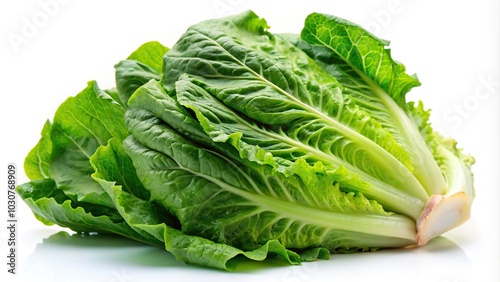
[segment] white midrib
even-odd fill
[[[250,128],[252,128],[265,136],[279,140],[290,145],[311,153],[327,164],[332,164],[334,169],[344,166],[348,170],[357,174],[370,185],[366,190],[362,187],[357,190],[367,196],[371,196],[384,205],[387,205],[399,213],[408,214],[415,218],[419,216],[421,211],[424,207],[425,203],[418,199],[404,192],[399,190],[388,184],[366,173],[360,169],[341,159],[334,155],[330,155],[314,147],[306,145],[291,138],[271,133],[256,126],[254,127],[246,121],[237,116],[234,118],[236,118],[240,124],[243,124]]]
[[[426,144],[422,139],[420,133],[414,123],[409,120],[406,115],[386,93],[377,85],[368,78],[363,77],[374,91],[381,102],[385,105],[387,110],[390,114],[400,131],[406,143],[410,145],[409,153],[412,164],[415,169],[415,173],[417,178],[427,192],[428,195],[440,195],[446,186],[445,181],[438,166]],[[418,155],[414,153],[418,151]]]
[[[176,169],[181,169],[191,174],[211,182],[227,192],[240,196],[253,203],[264,211],[269,211],[284,217],[304,223],[324,227],[328,229],[335,229],[389,237],[403,238],[414,241],[416,237],[415,222],[409,218],[405,216],[394,214],[389,215],[355,214],[345,214],[293,203],[280,199],[258,194],[254,194],[231,185],[218,179],[189,169],[185,167],[177,167]]]

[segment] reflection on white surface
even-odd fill
[[[306,263],[300,266],[288,266],[276,259],[269,259],[264,262],[243,262],[234,273],[187,265],[178,261],[169,253],[161,249],[144,245],[124,238],[105,235],[89,235],[71,234],[61,231],[43,240],[23,264],[21,275],[25,281],[96,281],[121,282],[163,280],[168,281],[248,281],[279,281],[288,282],[311,281],[363,281],[367,279],[371,281],[429,281],[450,282],[471,281],[472,273],[471,262],[463,250],[450,240],[443,237],[437,238],[424,247],[409,249],[384,250],[376,252],[339,255],[332,255],[331,260]]]

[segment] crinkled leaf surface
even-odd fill
[[[307,53],[333,76],[339,79],[344,87],[344,91],[352,101],[380,123],[398,142],[408,153],[415,175],[426,191],[428,195],[441,194],[445,188],[446,184],[427,144],[420,136],[416,124],[406,113],[407,106],[405,96],[410,89],[421,84],[416,77],[406,74],[404,65],[392,59],[388,42],[374,36],[359,26],[343,19],[329,15],[314,13],[306,17],[305,26],[300,36],[304,41],[295,41],[296,45]]]
[[[334,182],[334,175],[326,173],[320,165],[312,167],[303,160],[297,161],[292,168],[296,175],[287,177],[279,173],[273,173],[271,168],[253,163],[243,166],[233,160],[209,149],[201,148],[188,140],[151,112],[140,111],[141,114],[128,114],[141,108],[139,96],[142,92],[137,92],[131,99],[127,116],[127,124],[133,136],[126,139],[125,148],[134,162],[138,175],[145,187],[151,194],[151,199],[160,203],[177,217],[181,224],[183,233],[196,234],[220,243],[224,243],[247,250],[255,249],[270,240],[277,238],[291,248],[305,249],[315,246],[323,246],[329,249],[348,249],[355,246],[362,246],[369,236],[373,239],[366,247],[384,243],[385,232],[390,228],[397,230],[401,239],[391,238],[390,242],[411,240],[414,230],[411,220],[405,217],[386,213],[378,203],[368,200],[360,194],[342,192]],[[369,229],[371,236],[361,234]],[[346,231],[350,238],[344,239]],[[385,222],[385,226],[381,228],[381,222]]]
[[[344,166],[367,182],[379,182],[375,186],[383,191],[373,192],[371,196],[386,203],[393,200],[384,199],[382,194],[391,195],[393,190],[401,190],[403,197],[424,200],[428,197],[424,189],[414,176],[407,152],[398,144],[396,139],[375,120],[357,106],[347,103],[341,86],[335,78],[325,71],[303,52],[287,41],[265,31],[266,25],[250,12],[226,19],[207,21],[190,28],[165,56],[165,84],[168,90],[174,81],[181,87],[187,74],[212,97],[202,99],[198,96],[189,95],[200,91],[176,91],[177,98],[181,104],[195,111],[205,130],[214,141],[223,142],[230,139],[240,151],[242,157],[248,157],[253,161],[274,165],[281,171],[286,171],[286,165],[299,158],[306,158],[311,165],[318,160],[333,170]],[[208,105],[209,98],[216,102]],[[419,213],[413,212],[414,218]],[[245,34],[244,40],[239,38]],[[271,154],[275,163],[270,158]]]

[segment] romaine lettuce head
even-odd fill
[[[392,58],[388,44],[355,24],[333,16],[316,13],[309,15],[300,34],[272,34],[265,20],[249,10],[239,15],[205,21],[190,27],[170,49],[157,42],[148,42],[115,66],[116,88],[103,91],[92,81],[85,90],[61,104],[52,122],[47,122],[42,131],[42,137],[26,158],[25,171],[32,181],[19,186],[18,191],[38,219],[47,224],[57,224],[81,232],[113,233],[164,248],[184,262],[232,270],[241,259],[261,260],[276,255],[291,264],[318,259],[327,259],[331,253],[364,251],[423,244],[468,220],[474,195],[471,167],[475,160],[458,149],[455,141],[434,131],[429,122],[430,113],[421,102],[406,101],[406,94],[420,83],[415,75],[406,74],[404,66]]]

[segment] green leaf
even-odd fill
[[[365,30],[358,25],[337,17],[330,15],[316,13],[312,13],[306,19],[304,28],[301,34],[302,39],[309,43],[323,46],[327,46],[340,57],[350,64],[352,68],[359,70],[358,75],[365,75],[377,84],[396,101],[400,107],[404,107],[406,93],[416,86],[421,85],[417,78],[406,74],[404,65],[393,60],[390,51],[387,47],[389,42],[376,37]]]
[[[115,78],[118,92],[120,99],[124,105],[127,105],[128,100],[135,90],[152,79],[160,81],[163,67],[163,56],[168,50],[168,48],[155,41],[151,41],[142,45],[125,60],[121,61],[115,65]]]
[[[65,196],[62,190],[58,188],[56,182],[52,179],[48,178],[46,179],[32,181],[18,186],[17,191],[39,220],[47,224],[57,224],[62,227],[66,227],[78,232],[90,232],[113,233],[133,239],[143,241],[141,237],[124,222],[120,215],[116,211],[103,206],[75,202]]]
[[[152,79],[160,81],[161,77],[160,74],[155,71],[150,67],[146,65],[136,61],[130,60],[124,60],[115,65],[116,72],[115,73],[115,78],[118,92],[121,102],[126,106],[130,97],[138,88]]]
[[[52,151],[49,171],[51,176],[56,182],[58,187],[64,191],[70,198],[79,202],[85,202],[103,205],[113,208],[114,206],[111,200],[97,183],[90,177],[94,170],[90,162],[90,157],[100,145],[106,144],[109,139],[113,137],[123,140],[128,134],[123,118],[124,108],[114,100],[106,93],[99,89],[95,82],[90,82],[87,88],[76,96],[68,98],[58,109],[55,114],[50,137],[52,141]]]
[[[166,228],[165,233],[166,249],[173,254],[177,259],[190,264],[195,264],[230,270],[235,270],[239,262],[242,261],[241,256],[256,261],[262,261],[271,256],[279,256],[286,262],[293,265],[300,264],[301,258],[298,254],[285,248],[281,243],[276,240],[270,240],[260,247],[251,251],[244,251],[226,244],[217,243],[198,236],[190,236],[171,228]],[[314,260],[318,258],[327,259],[323,252],[321,257],[319,254],[316,258],[309,257]]]
[[[173,98],[167,95],[166,91],[158,81],[152,80],[141,87],[140,87],[130,99],[129,104],[129,109],[125,112],[126,123],[130,123],[136,120],[135,116],[150,116],[153,114],[159,117],[165,122],[169,124],[173,127],[180,133],[203,144],[207,144],[212,143],[210,138],[205,133],[202,128],[194,118],[189,114],[187,110],[183,107]],[[129,127],[134,125],[127,124],[128,128]]]
[[[170,49],[164,46],[160,43],[156,41],[152,41],[143,44],[128,57],[127,60],[133,60],[148,66],[158,73],[162,73],[163,65],[163,57],[165,53]]]
[[[145,189],[140,181],[137,177],[136,172],[131,160],[125,152],[123,148],[122,143],[119,139],[113,138],[108,141],[108,144],[104,146],[100,146],[92,156],[90,160],[95,172],[91,175],[95,179],[97,178],[103,180],[112,181],[119,185],[126,192],[144,200],[148,200],[150,196],[149,192]]]
[[[43,128],[41,133],[42,137],[37,144],[29,153],[25,159],[24,164],[24,169],[27,176],[32,180],[48,178],[50,177],[49,167],[50,165],[50,158],[52,151],[52,142],[50,138],[51,126],[50,121],[46,121]]]
[[[109,140],[108,145],[99,147],[90,160],[96,172],[91,175],[101,186],[104,191],[110,196],[114,203],[117,210],[130,227],[143,236],[145,241],[157,246],[164,246],[163,240],[163,236],[157,236],[142,228],[143,225],[155,225],[167,223],[171,226],[177,225],[176,220],[166,211],[154,203],[149,202],[150,194],[144,187],[136,175],[136,171],[129,156],[125,152],[121,142],[115,138]]]
[[[406,74],[404,65],[393,60],[388,47],[388,42],[375,37],[357,25],[334,16],[314,13],[306,18],[305,26],[301,34],[301,38],[308,43],[298,40],[294,40],[292,36],[286,36],[310,56],[316,60],[321,66],[342,83],[344,91],[353,102],[365,111],[391,133],[401,146],[405,148],[409,154],[414,174],[425,189],[428,195],[442,194],[446,184],[433,157],[427,145],[420,135],[417,127],[414,122],[405,112],[408,107],[405,101],[405,95],[411,88],[421,85],[417,78]]]
[[[103,91],[108,94],[112,99],[118,103],[123,107],[125,108],[125,106],[120,99],[118,91],[116,87],[112,87],[114,88],[107,89]]]

